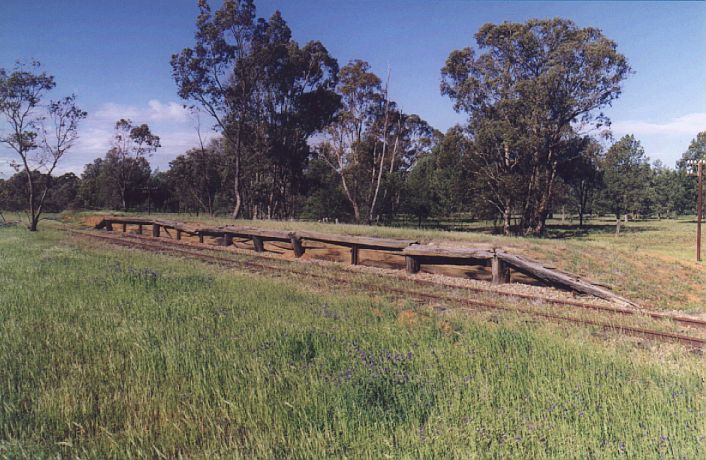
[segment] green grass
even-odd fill
[[[48,224],[36,235],[17,227],[0,230],[0,457],[44,457],[119,458],[132,457],[353,458],[704,458],[706,454],[706,397],[702,359],[675,347],[661,353],[641,350],[628,341],[599,345],[587,332],[526,324],[514,318],[500,318],[494,324],[458,315],[438,316],[418,307],[409,321],[400,321],[398,304],[344,293],[307,291],[299,283],[247,275],[169,257],[75,245]]]
[[[506,237],[478,231],[480,227],[486,227],[488,223],[471,223],[466,225],[468,231],[448,231],[408,228],[287,221],[235,221],[240,224],[292,230],[303,229],[335,233],[411,239],[423,242],[444,241],[457,244],[486,243],[506,248],[607,285],[618,293],[653,309],[681,311],[694,314],[706,314],[706,264],[695,262],[695,245],[696,225],[692,216],[678,219],[650,220],[634,221],[624,225],[620,237],[614,236],[614,220],[607,218],[589,220],[585,231],[565,227],[557,220],[550,220],[549,238]],[[166,218],[184,221],[188,220],[221,224],[234,223],[232,219],[188,216],[183,214],[164,214]]]

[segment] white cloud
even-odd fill
[[[155,99],[148,101],[147,106],[139,107],[128,105],[109,103],[103,104],[92,116],[97,120],[102,120],[115,122],[123,118],[131,119],[134,123],[153,122],[166,122],[185,123],[190,121],[190,112],[182,104],[172,101],[165,103]]]
[[[692,139],[700,132],[706,130],[706,113],[690,113],[672,119],[659,122],[640,120],[630,120],[616,121],[612,123],[611,129],[616,139],[627,134],[634,134],[642,143],[649,157],[653,160],[659,160],[668,165],[673,166],[687,148]]]
[[[141,117],[140,111],[137,107],[112,103],[105,103],[96,111],[88,114],[90,118],[97,121],[111,121],[114,123],[119,120],[124,118],[127,119],[131,119],[134,121],[138,121]]]
[[[167,104],[163,104],[159,101],[153,99],[148,102],[149,108],[148,119],[155,121],[172,121],[182,123],[190,121],[190,112],[183,105],[175,102],[168,102]]]
[[[622,134],[649,135],[654,135],[658,134],[665,135],[675,135],[686,134],[695,136],[699,132],[706,130],[706,113],[692,113],[664,122],[651,122],[639,120],[633,120],[619,121],[612,123],[612,131]]]
[[[62,160],[57,169],[57,174],[72,172],[79,174],[83,171],[84,165],[99,157],[103,157],[110,147],[115,123],[122,118],[130,118],[134,124],[148,123],[151,131],[160,137],[162,147],[149,159],[153,169],[165,170],[172,159],[190,149],[199,146],[199,141],[196,129],[196,119],[182,104],[173,101],[163,102],[153,99],[141,106],[110,103],[103,104],[96,110],[90,110],[87,119],[79,126],[79,138],[75,145]],[[9,166],[9,160],[15,156],[0,145],[0,177],[8,177],[14,173]],[[201,120],[201,134],[205,143],[216,135],[209,127],[209,119],[204,116]]]

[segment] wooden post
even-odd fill
[[[703,191],[703,160],[699,160],[698,165],[698,181],[697,214],[697,261],[701,261],[701,234],[702,212],[703,205],[702,201]]]
[[[358,245],[352,245],[351,248],[351,264],[354,265],[358,265],[359,263],[359,249]]]
[[[421,268],[421,265],[419,261],[416,257],[412,256],[405,256],[406,266],[406,271],[411,274],[414,274],[419,272]]]
[[[123,223],[122,226],[122,231],[124,234],[127,230],[127,224]]]
[[[291,242],[295,257],[299,258],[303,255],[305,251],[302,245],[301,240],[300,238],[295,235],[291,235],[290,240],[291,238]]]
[[[142,235],[143,233],[143,226],[142,224],[138,224],[138,234]]]
[[[157,224],[153,224],[152,227],[152,236],[156,238],[160,236],[160,225]]]
[[[176,229],[176,240],[181,240],[181,235],[182,231],[180,229]]]
[[[510,282],[510,273],[509,268],[505,262],[494,255],[491,262],[492,276],[492,284],[505,284]]]
[[[113,230],[112,222],[110,221],[106,221],[106,230],[112,232]]]
[[[223,245],[225,246],[229,246],[233,245],[233,238],[231,234],[225,233],[224,234],[223,241]]]
[[[204,237],[202,233],[199,233],[198,235],[199,239],[199,243],[203,244],[204,242]]]
[[[259,253],[264,252],[264,243],[261,237],[259,237],[253,236],[252,239],[255,251]]]

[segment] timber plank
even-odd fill
[[[614,293],[607,289],[582,279],[577,275],[557,270],[544,267],[541,263],[502,251],[497,251],[497,257],[506,263],[512,268],[520,272],[553,286],[571,290],[590,295],[607,300],[632,306],[637,306],[635,303]]]
[[[356,246],[361,249],[376,249],[401,250],[418,242],[411,240],[391,239],[371,237],[354,236],[337,234],[331,234],[309,231],[296,231],[296,236],[302,239],[327,243],[331,244],[351,247]]]
[[[431,257],[443,259],[443,258],[456,259],[466,259],[489,260],[495,255],[495,251],[491,247],[468,248],[456,248],[425,245],[414,244],[407,247],[402,250],[403,255],[408,256]]]

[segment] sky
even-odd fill
[[[451,51],[475,44],[473,35],[486,23],[557,17],[569,18],[581,26],[597,27],[618,44],[618,50],[626,56],[635,73],[624,82],[622,95],[607,111],[615,138],[632,133],[641,141],[651,159],[672,166],[698,132],[706,130],[706,2],[529,2],[479,2],[448,0],[255,0],[259,16],[266,18],[279,9],[299,44],[318,39],[342,65],[353,59],[365,59],[380,77],[390,69],[390,95],[406,113],[416,113],[442,131],[465,120],[466,116],[453,111],[451,101],[439,93],[440,70]],[[55,99],[76,92],[81,107],[90,114],[80,128],[80,140],[59,166],[60,172],[81,172],[84,165],[107,152],[115,121],[126,117],[137,123],[147,123],[162,140],[162,147],[150,160],[154,167],[165,170],[170,160],[198,144],[194,118],[184,109],[171,74],[170,55],[194,44],[196,0],[83,0],[1,0],[0,5],[0,67],[11,68],[17,60],[39,60],[47,72],[55,76],[58,85],[49,95]],[[0,177],[8,178],[12,152],[0,146]],[[207,131],[210,126],[208,118],[202,117],[201,124]]]

